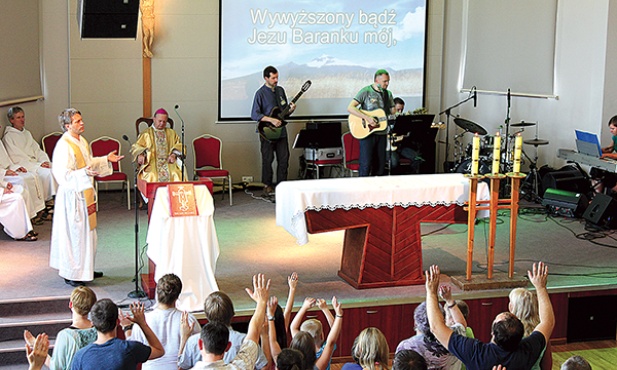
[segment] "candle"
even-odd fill
[[[492,174],[496,176],[499,172],[500,168],[500,155],[501,139],[500,134],[498,131],[494,137],[493,163],[492,164]]]
[[[478,174],[479,161],[480,143],[480,138],[478,134],[476,133],[473,138],[472,155],[472,162],[471,175],[473,176],[477,176]]]
[[[522,136],[518,133],[515,140],[514,157],[514,163],[513,172],[516,173],[520,173],[521,158],[522,146]]]

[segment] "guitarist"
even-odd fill
[[[264,85],[256,91],[254,98],[251,115],[252,119],[258,122],[267,122],[271,124],[275,127],[280,127],[283,123],[279,117],[271,117],[271,112],[278,110],[283,112],[288,104],[287,97],[284,89],[278,85],[278,80],[279,76],[276,68],[272,66],[268,66],[263,70]],[[262,158],[262,181],[265,185],[264,190],[264,194],[270,196],[274,194],[274,188],[272,164],[276,154],[277,164],[277,175],[276,179],[278,183],[287,179],[289,159],[289,151],[286,127],[282,127],[280,137],[276,140],[268,140],[260,135],[260,147]],[[296,107],[294,103],[289,103],[289,111],[290,115],[294,111]]]
[[[385,69],[381,69],[375,72],[374,79],[374,83],[361,89],[350,103],[348,107],[348,112],[353,115],[363,119],[369,122],[375,122],[372,117],[359,110],[370,111],[377,109],[383,109],[386,114],[394,114],[395,112],[393,97],[390,91],[387,90],[390,80],[389,74]],[[359,139],[360,144],[359,173],[360,177],[374,175],[379,176],[384,174],[386,158],[387,133],[384,129],[383,131],[377,131],[362,139]],[[369,123],[369,126],[378,126],[378,123]],[[376,162],[371,171],[372,163]]]

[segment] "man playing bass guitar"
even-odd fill
[[[390,79],[389,73],[385,69],[381,69],[375,72],[374,79],[374,83],[361,89],[350,103],[348,107],[348,112],[352,115],[358,117],[363,121],[368,123],[368,127],[371,128],[371,134],[363,138],[359,139],[360,145],[359,172],[359,176],[365,176],[374,175],[379,176],[384,174],[386,157],[387,131],[382,123],[381,125],[384,129],[379,128],[380,124],[379,119],[368,114],[371,111],[382,109],[388,115],[395,113],[395,109],[392,94],[387,89]],[[371,172],[371,166],[375,157],[376,163]]]
[[[267,122],[272,124],[276,128],[280,128],[280,135],[278,139],[274,140],[268,139],[261,135],[259,136],[262,159],[262,181],[265,185],[264,192],[267,196],[274,194],[274,188],[272,164],[276,153],[277,165],[277,169],[276,184],[287,179],[289,159],[289,151],[286,126],[281,127],[283,122],[280,118],[273,115],[272,112],[279,111],[284,111],[287,107],[290,115],[296,108],[294,102],[288,104],[287,97],[284,89],[278,85],[278,71],[274,66],[269,66],[264,69],[263,74],[265,82],[263,86],[255,92],[251,115],[252,119],[258,122]]]

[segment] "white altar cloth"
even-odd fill
[[[455,173],[451,174],[441,174],[343,178],[313,180],[285,181],[276,186],[276,224],[282,227],[296,238],[298,245],[304,245],[309,241],[304,212],[308,210],[328,210],[357,208],[362,209],[369,207],[377,208],[385,206],[391,208],[395,206],[407,207],[411,206],[462,205],[469,200],[469,180],[463,174]],[[484,182],[478,182],[477,200],[486,200],[490,198],[490,191],[488,185]],[[488,217],[488,211],[479,211],[477,217]]]
[[[215,277],[216,262],[219,254],[219,246],[213,217],[214,209],[213,199],[206,186],[202,185],[194,186],[198,212],[199,216],[171,217],[168,187],[158,187],[149,224],[147,236],[148,249],[147,255],[157,265],[154,278],[157,282],[162,276],[168,273],[174,273],[182,279],[183,287],[177,306],[178,309],[189,311],[202,310],[205,298],[212,292],[219,290]]]

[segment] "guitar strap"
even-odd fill
[[[277,86],[275,89],[275,95],[278,106],[282,113],[288,104],[288,103],[281,87]],[[286,117],[282,117],[280,118],[284,118]]]

